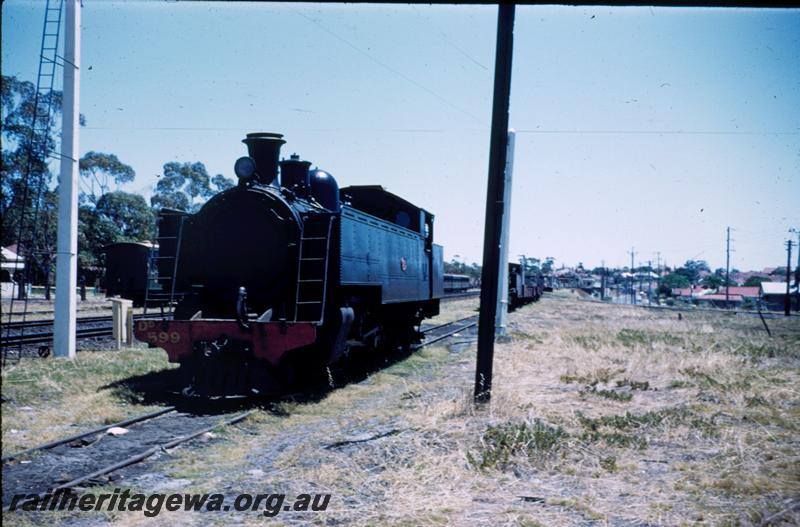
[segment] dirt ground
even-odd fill
[[[757,317],[711,313],[679,313],[605,304],[555,294],[509,315],[509,337],[496,345],[494,391],[490,404],[476,408],[471,401],[475,359],[474,337],[466,334],[429,348],[368,377],[314,400],[289,398],[220,433],[217,441],[175,449],[115,481],[115,486],[91,489],[95,493],[119,487],[146,492],[210,492],[232,497],[239,493],[331,493],[326,512],[283,512],[268,521],[277,525],[614,525],[798,525],[800,517],[800,318],[768,320],[771,338]],[[154,521],[137,512],[67,513],[14,513],[5,513],[3,519],[16,524],[137,525]],[[18,403],[35,410],[47,403],[24,393],[24,383],[7,391],[5,371],[3,393],[13,398],[3,405],[3,444],[37,426],[36,419],[14,409]],[[159,525],[262,525],[267,519],[253,511],[232,513],[164,512],[154,520]],[[92,406],[131,404],[130,391],[93,394],[91,380],[82,385]],[[443,321],[474,312],[476,298],[447,306]],[[164,367],[164,363],[145,363],[138,350],[139,371]],[[125,372],[106,366],[102,384]]]

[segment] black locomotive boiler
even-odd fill
[[[166,350],[170,361],[180,363],[194,392],[205,395],[268,393],[284,390],[298,379],[317,374],[357,349],[373,350],[407,348],[419,339],[418,326],[424,318],[437,315],[443,291],[442,247],[434,244],[434,215],[377,186],[354,186],[339,188],[333,176],[294,155],[279,162],[280,148],[285,142],[280,134],[252,133],[243,140],[250,154],[234,164],[239,185],[214,196],[194,215],[167,214],[159,224],[160,254],[159,273],[163,289],[175,289],[178,300],[172,319],[140,321],[136,327],[136,338]]]

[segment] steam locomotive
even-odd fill
[[[508,307],[510,312],[522,306],[539,300],[544,291],[544,276],[540,273],[534,274],[526,273],[524,269],[520,264],[514,263],[508,263],[508,270],[509,274],[508,283]]]
[[[159,278],[161,290],[173,292],[177,302],[171,319],[139,321],[135,329],[136,338],[152,346],[166,349],[170,362],[180,363],[189,391],[201,395],[237,395],[281,392],[302,378],[336,363],[355,350],[407,349],[420,339],[419,326],[424,318],[437,315],[443,291],[442,247],[434,243],[434,215],[376,185],[340,187],[332,175],[295,155],[279,161],[283,135],[272,133],[251,133],[244,140],[249,154],[234,163],[239,185],[214,196],[194,215],[163,210],[159,222]]]

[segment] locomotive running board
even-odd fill
[[[166,350],[170,362],[180,362],[191,355],[195,349],[195,344],[199,342],[213,343],[222,340],[234,341],[249,348],[255,358],[263,359],[276,365],[287,351],[312,344],[316,339],[316,325],[312,323],[298,323],[284,320],[265,322],[257,320],[251,322],[248,329],[243,329],[235,319],[206,319],[194,318],[190,320],[160,320],[148,319],[140,320],[136,325],[134,332],[137,340],[148,343],[149,347],[159,347]]]

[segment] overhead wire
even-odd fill
[[[477,123],[487,128],[489,124],[469,111],[454,104],[447,98],[441,95],[372,55],[330,29],[315,19],[306,15],[289,4],[284,4],[290,11],[312,23],[333,37],[346,45],[358,53],[364,56],[374,63],[401,78],[434,97],[451,108],[469,117]]]

